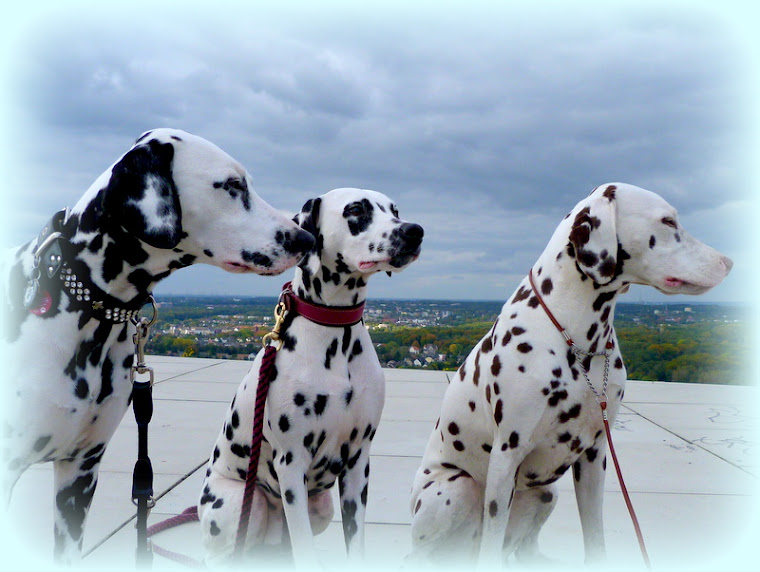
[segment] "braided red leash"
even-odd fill
[[[168,529],[186,523],[198,521],[198,514],[197,505],[193,505],[184,510],[182,513],[153,525],[147,529],[147,536],[149,537]]]
[[[249,522],[251,509],[255,487],[263,433],[264,411],[270,382],[276,375],[275,363],[277,351],[276,347],[270,344],[265,349],[261,364],[255,401],[253,421],[253,432],[248,470],[246,474],[245,487],[235,545],[235,554],[239,555],[242,551],[244,545]]]
[[[192,505],[180,514],[151,526],[147,530],[147,537],[150,537],[163,531],[190,522],[197,522],[199,519],[197,505]],[[177,562],[191,568],[204,568],[203,563],[191,557],[165,549],[155,544],[151,543],[150,545],[152,552],[170,560]]]

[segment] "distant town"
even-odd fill
[[[740,383],[741,379],[722,381],[727,374],[717,380],[704,372],[711,367],[717,371],[729,362],[738,370],[745,349],[748,345],[747,309],[738,305],[701,303],[690,304],[676,303],[661,304],[623,303],[617,305],[615,322],[630,374],[636,371],[632,359],[648,364],[638,377],[653,376],[658,380],[669,377],[669,367],[704,382]],[[488,301],[403,300],[372,300],[367,302],[364,319],[383,367],[399,368],[456,369],[499,314],[504,302]],[[252,360],[261,348],[261,338],[273,325],[274,298],[163,296],[159,302],[159,319],[154,328],[147,350],[153,354]],[[656,357],[654,367],[649,363],[652,356]],[[693,364],[695,354],[701,362]]]

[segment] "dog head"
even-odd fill
[[[84,201],[82,219],[83,226],[97,226],[112,236],[127,233],[156,249],[177,249],[195,256],[195,261],[208,263],[236,273],[278,274],[297,263],[303,254],[313,246],[313,239],[284,215],[278,212],[254,192],[249,175],[239,163],[210,142],[185,132],[171,129],[158,129],[144,134],[126,154],[92,186],[97,195]]]
[[[689,235],[678,222],[676,209],[655,193],[628,184],[616,183],[599,186],[570,213],[571,225],[569,240],[579,271],[599,285],[609,284],[616,280],[652,286],[666,294],[702,294],[720,283],[734,265],[730,259]]]
[[[387,196],[375,191],[350,188],[343,188],[333,190],[317,198],[308,200],[294,220],[317,239],[313,252],[321,261],[343,272],[369,274],[382,271],[391,272],[400,271],[419,257],[424,231],[420,225],[401,220],[395,205]]]

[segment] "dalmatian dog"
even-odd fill
[[[557,499],[554,484],[571,466],[588,564],[605,559],[602,513],[602,498],[607,446],[601,411],[595,392],[603,399],[605,360],[608,365],[607,411],[612,424],[623,397],[626,373],[613,326],[616,299],[632,284],[649,285],[666,294],[700,294],[719,284],[733,266],[731,260],[691,237],[678,222],[676,210],[658,195],[629,184],[603,184],[582,201],[562,221],[531,271],[536,290],[527,276],[504,306],[491,330],[476,345],[446,389],[441,410],[413,483],[411,499],[413,550],[409,562],[470,562],[476,558],[480,568],[500,567],[512,552],[520,561],[540,561],[537,538]],[[578,352],[568,344],[539,302],[539,297],[576,345]]]
[[[296,568],[312,567],[317,561],[313,536],[325,530],[334,515],[330,488],[338,481],[345,542],[350,560],[361,558],[364,546],[364,520],[368,490],[370,444],[379,422],[384,403],[384,376],[364,323],[341,327],[320,325],[300,315],[289,314],[285,317],[283,344],[276,357],[277,376],[270,385],[265,413],[264,434],[257,472],[253,504],[246,539],[246,553],[290,559],[289,544]],[[377,272],[400,272],[419,256],[423,234],[422,226],[400,220],[395,204],[385,195],[372,191],[347,188],[334,190],[307,202],[295,220],[316,237],[316,246],[297,267],[291,289],[298,298],[330,308],[358,305],[366,299],[368,279]],[[207,564],[226,562],[233,554],[251,448],[254,403],[263,351],[258,355],[249,374],[240,383],[210,457],[198,505]]]
[[[133,363],[132,319],[147,300],[155,284],[178,269],[202,262],[236,273],[278,274],[295,265],[314,242],[311,236],[256,195],[245,168],[209,141],[179,130],[161,128],[144,134],[112,167],[100,176],[71,210],[57,214],[39,237],[11,253],[2,268],[3,340],[11,363],[6,363],[4,403],[8,413],[3,432],[4,489],[8,500],[17,478],[34,463],[53,462],[55,487],[55,557],[61,563],[80,559],[86,516],[96,487],[99,465],[108,443],[128,407],[131,393],[130,370]]]

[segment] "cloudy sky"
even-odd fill
[[[559,220],[597,184],[621,180],[658,192],[678,208],[687,230],[735,259],[734,272],[704,300],[750,301],[756,293],[748,288],[756,258],[756,196],[757,59],[742,1],[726,0],[713,10],[694,2],[503,1],[431,2],[337,2],[161,2],[37,2],[34,7],[19,7],[3,18],[0,69],[3,95],[0,187],[3,198],[3,242],[10,245],[28,241],[55,210],[75,203],[84,190],[146,130],[162,126],[178,127],[210,139],[249,168],[258,193],[276,207],[293,214],[307,199],[339,186],[371,187],[396,199],[403,218],[421,223],[427,231],[421,259],[401,275],[374,277],[369,293],[375,297],[506,299],[542,250]],[[275,295],[283,279],[229,275],[216,268],[198,266],[178,272],[160,286],[157,293]],[[637,287],[624,300],[674,300],[652,291]]]

